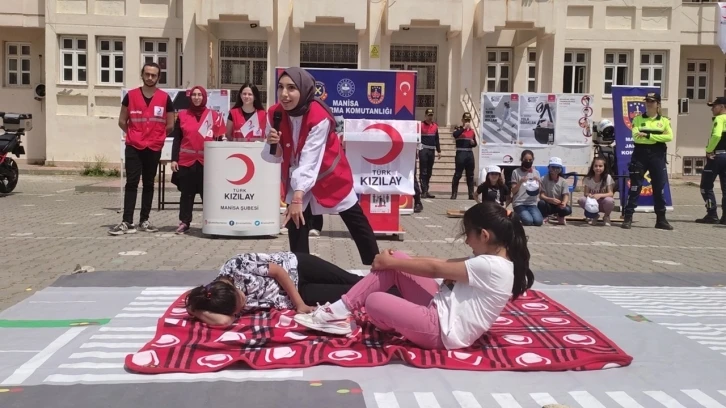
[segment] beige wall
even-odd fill
[[[684,3],[680,0],[606,0],[602,1],[576,0],[523,2],[504,0],[447,0],[445,7],[440,0],[399,0],[392,2],[361,0],[271,0],[264,2],[245,0],[24,0],[0,5],[0,39],[4,42],[18,38],[30,41],[33,49],[32,84],[47,83],[47,98],[43,103],[33,100],[32,89],[0,88],[0,97],[36,115],[35,128],[26,141],[29,159],[62,162],[83,162],[99,156],[116,163],[120,155],[117,122],[121,87],[98,84],[97,38],[105,35],[125,40],[125,88],[139,85],[141,38],[168,39],[170,86],[202,84],[214,88],[220,85],[219,46],[221,40],[266,41],[268,46],[267,77],[268,100],[274,100],[274,67],[299,65],[301,41],[357,43],[359,69],[388,69],[391,45],[419,45],[438,47],[435,105],[440,125],[457,123],[462,113],[461,97],[466,89],[478,103],[478,95],[486,83],[487,49],[511,49],[510,91],[527,91],[527,49],[537,50],[537,91],[561,93],[564,52],[573,49],[588,51],[587,91],[596,95],[596,119],[612,117],[611,99],[604,95],[604,55],[606,50],[626,51],[630,54],[629,83],[639,83],[641,51],[665,51],[667,56],[663,106],[678,130],[670,151],[680,156],[701,155],[710,115],[703,103],[692,102],[690,116],[677,116],[677,99],[685,96],[685,60],[702,59],[711,61],[710,97],[722,95],[724,88],[725,57],[715,45],[717,5]],[[66,34],[88,36],[88,80],[86,84],[65,84],[60,81],[59,36]],[[177,78],[177,38],[183,42],[183,78]],[[370,47],[376,45],[380,51],[380,58],[371,58]],[[675,172],[680,172],[680,160],[671,160]],[[43,31],[45,23],[53,26]]]

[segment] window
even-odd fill
[[[267,42],[255,41],[236,41],[221,40],[219,50],[220,62],[219,66],[220,74],[220,84],[223,89],[230,89],[230,99],[233,104],[237,99],[239,88],[244,82],[250,82],[257,86],[260,92],[263,105],[267,103],[267,61],[268,47]]]
[[[536,93],[536,74],[537,68],[536,64],[537,58],[537,54],[536,50],[532,49],[528,49],[527,54],[527,70],[528,92]]]
[[[177,58],[178,58],[176,70],[176,83],[178,88],[185,88],[182,83],[183,77],[183,41],[178,39],[177,42]]]
[[[113,39],[101,38],[98,42],[99,68],[99,84],[123,85],[124,81],[124,41],[120,39]]]
[[[87,83],[87,39],[84,37],[61,37],[61,82],[66,83]]]
[[[568,51],[566,50],[564,58],[563,87],[563,93],[587,93],[587,87],[588,63],[589,55],[587,51]]]
[[[141,50],[142,64],[152,62],[157,63],[160,67],[160,71],[158,85],[160,86],[164,86],[168,85],[168,42],[165,40],[142,40]]]
[[[650,86],[660,88],[663,94],[663,79],[665,72],[666,52],[643,52],[641,55],[641,65],[640,86]]]
[[[510,92],[511,53],[511,50],[495,49],[487,51],[487,67],[486,86],[487,92]]]
[[[10,87],[19,86],[30,86],[31,59],[30,44],[22,43],[14,43],[8,42],[6,45],[6,85]]]
[[[701,175],[703,171],[705,165],[706,157],[683,157],[683,166],[682,173],[684,176],[688,176]]]
[[[706,60],[687,60],[686,79],[686,97],[690,99],[704,101],[708,99],[709,76],[710,68],[710,62]]]
[[[605,55],[604,91],[604,95],[611,95],[612,91],[612,86],[617,85],[628,85],[629,79],[628,71],[629,67],[629,54],[626,52],[606,52]]]

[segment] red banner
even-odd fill
[[[414,92],[415,76],[413,72],[400,72],[396,74],[396,90],[395,109],[394,114],[398,114],[405,107],[410,113],[414,114]]]

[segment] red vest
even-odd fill
[[[263,110],[258,110],[256,113],[259,129],[255,128],[243,135],[241,130],[246,122],[241,108],[234,108],[230,110],[233,123],[233,128],[232,141],[248,141],[256,139],[265,139],[265,134],[267,121],[266,120],[266,112]]]
[[[307,113],[303,114],[297,149],[293,151],[294,146],[290,119],[287,113],[278,103],[270,107],[268,111],[268,118],[270,123],[274,123],[274,112],[278,109],[283,113],[280,125],[281,138],[277,148],[282,148],[282,183],[284,193],[288,191],[291,163],[293,159],[298,163],[301,152],[309,133],[314,126],[327,119],[331,123],[326,143],[322,162],[317,179],[311,191],[316,200],[325,208],[333,208],[343,200],[350,192],[354,185],[352,171],[342,148],[340,140],[335,131],[335,123],[333,119],[323,107],[316,103],[312,103]]]
[[[167,134],[166,130],[167,114],[166,110],[168,95],[166,92],[157,89],[154,94],[148,106],[147,106],[140,87],[128,91],[128,111],[129,115],[126,139],[126,144],[140,150],[148,148],[154,151],[162,151]]]
[[[475,137],[475,133],[473,129],[467,129],[469,130],[464,130],[464,131],[460,136],[459,138],[474,139]]]
[[[190,112],[186,110],[180,112],[178,116],[182,134],[182,138],[180,147],[178,164],[182,167],[191,167],[196,161],[204,165],[204,143],[224,134],[225,128],[222,124],[222,117],[215,111],[208,109],[201,115],[199,120]]]
[[[438,129],[438,125],[434,122],[430,124],[429,124],[422,120],[421,125],[421,135],[424,136],[435,136],[436,133]]]

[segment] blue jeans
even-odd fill
[[[572,209],[570,205],[568,205],[564,208],[559,208],[561,207],[546,202],[543,200],[538,201],[538,208],[543,217],[546,217],[551,215],[555,215],[564,217],[572,214]]]
[[[543,223],[543,217],[541,213],[536,205],[520,205],[514,208],[514,210],[521,219],[523,225],[528,226],[541,226]]]

